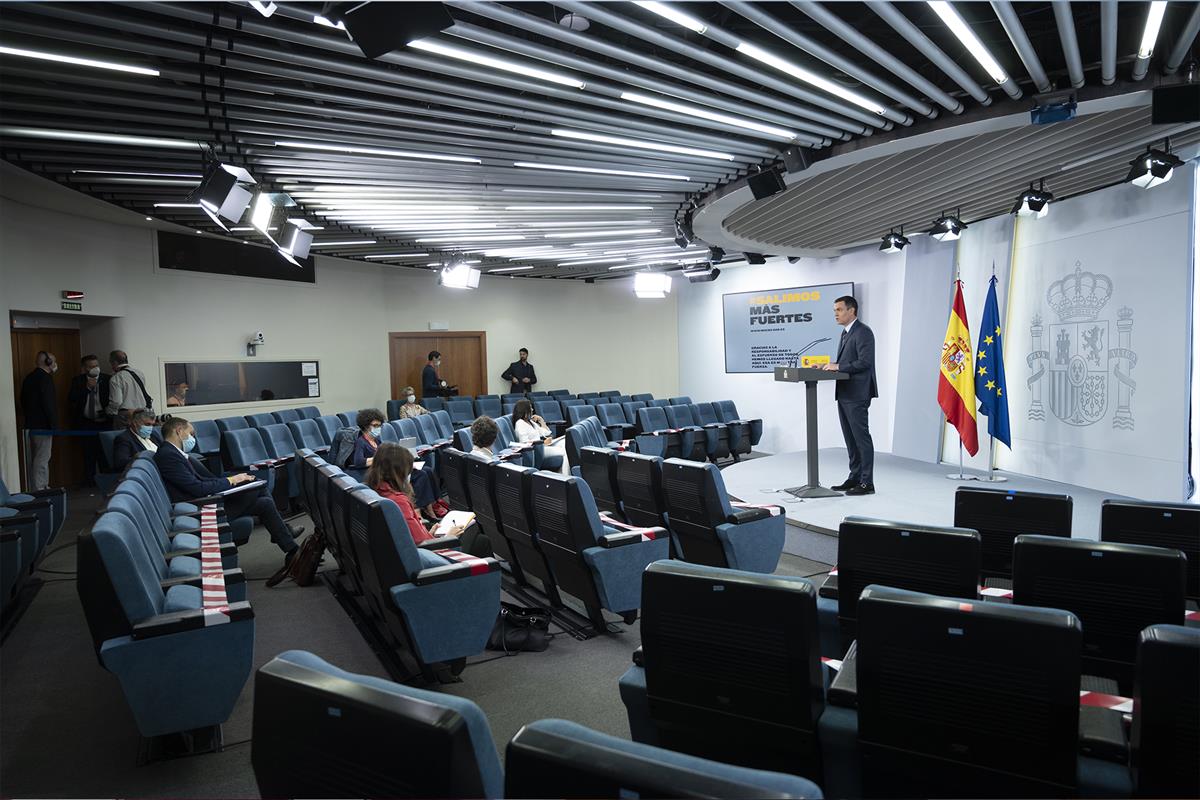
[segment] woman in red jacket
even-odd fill
[[[382,497],[393,501],[400,509],[415,543],[419,545],[437,535],[459,535],[463,530],[460,525],[444,531],[438,530],[435,535],[425,527],[416,511],[412,488],[409,478],[413,468],[413,457],[411,451],[397,443],[385,442],[378,445],[366,477],[366,484]]]

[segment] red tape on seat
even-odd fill
[[[602,523],[631,533],[635,532],[640,533],[643,541],[652,541],[656,539],[656,532],[651,528],[647,528],[635,526],[620,521],[609,515],[608,511],[599,513]]]
[[[490,571],[490,566],[486,559],[480,558],[464,552],[450,549],[440,549],[433,552],[449,560],[459,563],[469,564],[471,575],[485,574]]]
[[[1131,698],[1091,691],[1080,691],[1080,705],[1084,706],[1104,708],[1124,713],[1133,712],[1133,702]]]
[[[205,626],[224,624],[230,621],[228,600],[225,582],[218,529],[216,506],[211,504],[201,507],[200,531],[201,547],[200,546],[202,606]]]

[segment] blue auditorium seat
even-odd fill
[[[706,437],[706,446],[710,453],[710,458],[715,460],[732,456],[736,462],[739,454],[735,450],[732,443],[732,434],[728,425],[719,421],[715,409],[711,403],[695,403],[690,406],[690,412],[693,423],[704,429]]]
[[[819,654],[814,585],[802,577],[763,575],[674,561],[660,561],[649,565],[643,577],[642,649],[634,654],[634,663],[618,681],[633,740],[744,767],[779,770],[822,781],[821,752],[816,730],[825,709],[824,676]]]
[[[664,458],[679,457],[684,453],[691,453],[694,436],[692,431],[675,431],[669,423],[665,409],[659,406],[646,406],[638,410],[638,427],[643,431],[637,438],[639,452]]]
[[[276,419],[273,413],[258,413],[244,416],[249,428],[260,428],[267,425],[275,424]]]
[[[515,403],[526,397],[523,393],[505,393],[500,396],[501,401],[504,403]]]
[[[514,413],[516,406],[516,402],[502,402],[502,411],[505,416],[509,416]]]
[[[452,442],[451,438],[444,436],[440,430],[436,420],[432,414],[418,416],[413,419],[417,426],[420,440],[423,444],[434,447],[442,447]]]
[[[598,392],[579,392],[576,396],[579,400],[583,401],[587,401],[588,399],[597,398],[602,395]]]
[[[692,399],[688,396],[679,396],[675,397],[669,398],[669,405],[681,405],[688,406],[692,405]]]
[[[257,671],[255,681],[253,721],[255,743],[250,757],[262,797],[345,796],[349,793],[366,797],[454,797],[499,799],[504,796],[504,775],[486,716],[473,701],[441,692],[416,688],[375,677],[347,672],[303,650],[284,651]],[[340,768],[328,769],[330,759]]]
[[[349,498],[355,493],[369,488],[336,467],[328,466],[322,469],[318,483],[323,484],[326,491],[324,499],[328,510],[327,517],[332,524],[330,541],[335,543],[334,549],[341,575],[347,579],[351,592],[358,597],[364,597],[363,570],[360,561],[371,556],[368,551],[361,559],[358,552],[359,545],[365,547],[362,530],[353,534],[349,515],[350,511]],[[386,616],[380,600],[375,598],[376,620]]]
[[[322,428],[317,419],[313,418],[306,418],[288,423],[288,428],[297,447],[307,448],[315,453],[322,453],[328,450],[329,444],[325,439]]]
[[[357,428],[357,419],[358,411],[356,410],[340,412],[337,415],[341,421],[343,427],[352,427]]]
[[[296,410],[301,419],[315,419],[321,416],[319,408],[317,406],[309,405],[311,406],[300,407]]]
[[[597,417],[604,427],[606,436],[611,441],[624,441],[634,437],[636,430],[636,425],[628,421],[621,405],[616,403],[605,403],[595,407]]]
[[[631,400],[621,403],[621,405],[626,421],[632,423],[636,432],[640,434],[643,432],[640,427],[637,413],[639,409],[646,407],[647,403],[641,400]]]
[[[579,448],[579,465],[571,472],[584,480],[592,491],[593,498],[599,510],[613,515],[619,520],[625,519],[620,499],[620,495],[616,479],[616,471],[618,452],[611,448],[588,445]]]
[[[399,440],[399,433],[397,428],[393,427],[390,422],[385,422],[381,425],[380,442],[397,443]]]
[[[115,460],[114,454],[115,440],[124,430],[105,430],[98,433],[98,441],[102,456],[102,459],[106,470],[115,472],[114,466]]]
[[[654,526],[670,529],[662,480],[663,458],[640,453],[622,452],[617,455],[617,484],[625,517],[630,523],[646,527]]]
[[[621,394],[619,390],[604,390],[597,393],[601,397],[617,397]]]
[[[457,428],[466,425],[470,425],[476,417],[473,401],[465,399],[452,399],[446,402],[446,409],[450,416],[452,424]]]
[[[624,449],[621,443],[608,440],[598,418],[590,416],[583,419],[578,423],[571,426],[566,430],[565,445],[568,462],[573,469],[582,465],[580,450],[585,446],[605,447],[619,450]]]
[[[497,396],[481,396],[475,398],[475,412],[477,416],[487,416],[493,418],[497,418],[503,415],[501,399]]]
[[[786,523],[785,511],[781,506],[746,508],[738,508],[731,504],[720,472],[716,466],[678,459],[668,459],[662,464],[663,486],[671,535],[682,559],[689,562],[759,573],[774,573],[784,546]]]
[[[399,419],[400,417],[400,408],[405,404],[406,400],[391,399],[387,401],[385,410],[386,416],[388,421]]]
[[[1151,625],[1141,632],[1139,639],[1136,676],[1133,694],[1134,706],[1131,736],[1131,760],[1137,797],[1200,797],[1200,749],[1197,745],[1196,731],[1200,713],[1200,630],[1174,625]]]
[[[274,460],[267,448],[262,437],[257,429],[227,431],[222,437],[224,449],[234,470],[241,471]],[[270,466],[262,475],[268,484],[268,490],[273,492],[276,481],[276,467]]]
[[[751,448],[757,445],[761,439],[763,431],[763,421],[759,419],[745,419],[740,416],[733,401],[725,400],[712,402],[719,421],[731,427],[731,447],[740,453],[749,453]],[[740,432],[738,442],[734,442],[735,432]]]
[[[603,524],[587,484],[579,479],[539,471],[531,477],[531,496],[539,541],[553,571],[559,588],[582,601],[594,626],[600,631],[608,630],[601,608],[620,615],[630,624],[635,620],[641,603],[641,572],[653,561],[668,558],[669,550],[666,532],[662,529],[643,529],[645,533],[623,531]]]
[[[263,444],[269,457],[276,459],[288,459],[285,466],[288,482],[288,498],[297,498],[300,492],[299,479],[299,466],[295,457],[297,446],[287,425],[276,423],[259,428],[259,433]]]
[[[445,409],[444,399],[440,397],[422,397],[419,403],[431,412]]]
[[[471,511],[471,501],[467,486],[467,469],[465,459],[470,449],[465,450],[454,447],[446,447],[439,452],[439,461],[441,465],[441,485],[446,494],[446,501],[453,510]],[[468,442],[469,444],[469,430],[467,430]]]
[[[344,426],[343,421],[336,415],[319,416],[315,421],[320,429],[321,436],[326,445],[331,445],[338,430]]]
[[[641,401],[647,403],[647,404],[654,400],[653,394],[647,393],[643,393],[639,394],[631,394],[630,397],[631,401]]]
[[[438,431],[440,431],[442,438],[449,439],[452,437],[454,428],[449,412],[445,410],[440,410],[431,412],[432,417]]]
[[[214,420],[197,420],[191,422],[196,440],[195,453],[202,455],[220,454],[220,439],[221,431]]]
[[[492,462],[490,466],[494,473],[493,482],[497,510],[504,535],[521,567],[521,579],[526,580],[532,577],[541,582],[543,591],[554,608],[562,606],[553,574],[539,540],[534,523],[531,490],[531,480],[536,471],[532,468],[504,462]]]
[[[476,403],[481,400],[495,400],[499,401],[502,395],[496,394],[481,394],[474,397]]]
[[[164,536],[172,537],[172,550],[198,547],[199,541],[195,535],[199,528],[199,506],[189,503],[171,503],[153,458],[139,458],[134,459],[118,489],[126,489],[141,501],[148,515],[160,525]],[[227,521],[220,510],[218,532],[223,543],[232,542],[238,545],[248,542],[254,526],[253,518],[245,517]],[[187,533],[189,538],[180,538]]]
[[[572,426],[579,423],[584,419],[591,417],[596,417],[596,406],[588,404],[581,405],[572,405],[567,408],[567,412],[568,420]]]
[[[0,507],[0,611],[7,609],[16,598],[18,588],[30,570],[38,551],[38,519],[33,513],[22,513],[10,508]]]
[[[647,402],[648,406],[664,408],[672,403],[667,399],[652,399]]]
[[[466,489],[475,518],[475,522],[487,538],[494,553],[509,564],[514,578],[522,585],[526,583],[521,564],[500,523],[500,515],[495,496],[495,479],[492,467],[493,461],[467,451],[463,462]]]
[[[531,400],[539,398],[550,398],[550,393],[546,391],[535,390],[529,392],[528,396]]]
[[[285,424],[298,420],[301,416],[298,409],[283,409],[278,411],[272,412],[275,422]]]
[[[719,439],[716,430],[706,430],[695,424],[691,416],[690,407],[686,405],[669,405],[664,409],[670,428],[680,432],[681,453],[680,457],[696,461],[703,461],[718,449]]]
[[[246,429],[250,426],[245,417],[233,417],[219,418],[215,420],[218,430],[222,435],[229,431]]]
[[[572,395],[568,389],[554,389],[547,392],[548,397],[560,399],[568,398]]]
[[[398,506],[367,489],[351,493],[348,499],[350,521],[357,529],[366,531],[369,556],[361,565],[365,591],[373,594],[393,612],[385,617],[390,632],[404,642],[412,656],[426,669],[437,663],[460,661],[483,650],[500,610],[500,566],[496,559],[474,559],[469,562],[456,562],[427,549],[419,549],[415,544]]]
[[[37,519],[37,545],[31,555],[23,554],[23,558],[27,557],[32,561],[36,561],[55,538],[65,521],[66,511],[66,495],[64,489],[50,489],[10,494],[2,479],[0,479],[0,507],[12,509],[23,514],[33,514]]]
[[[100,517],[79,547],[80,591],[94,639],[100,639],[99,656],[102,665],[117,677],[142,737],[150,737],[216,726],[228,720],[252,667],[254,638],[254,614],[247,602],[230,602],[224,612],[204,610],[200,586],[183,583],[163,588],[133,523],[123,514],[109,512]],[[115,609],[101,609],[99,597],[115,599]],[[209,624],[216,614],[226,624]]]
[[[568,423],[564,418],[561,411],[561,406],[557,400],[549,399],[544,400],[538,400],[534,402],[534,409],[537,414],[542,417],[546,424],[556,436],[561,435],[562,431],[566,428]]]

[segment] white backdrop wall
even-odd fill
[[[905,273],[905,256],[880,254],[874,246],[854,250],[832,259],[803,259],[792,265],[783,258],[769,259],[766,265],[726,269],[716,282],[692,284],[677,280],[679,332],[679,383],[681,393],[698,400],[733,399],[742,415],[764,419],[764,434],[759,450],[776,453],[805,449],[805,390],[803,384],[775,383],[771,374],[725,374],[721,296],[726,293],[796,287],[852,281],[860,307],[860,318],[873,329],[876,339],[876,366],[880,397],[872,403],[869,417],[876,450],[889,451],[892,445],[892,422],[896,403],[899,350],[900,305]],[[831,382],[818,386],[820,447],[844,446]],[[821,476],[826,483],[839,481],[845,476]],[[832,319],[832,296],[826,311]]]
[[[607,284],[484,277],[478,291],[466,292],[437,287],[434,274],[318,257],[316,285],[215,276],[156,269],[151,225],[124,225],[29,205],[0,196],[0,311],[59,314],[62,288],[86,292],[81,328],[82,349],[103,355],[119,346],[148,377],[150,391],[161,405],[164,397],[163,363],[171,360],[243,360],[247,334],[263,329],[267,342],[257,358],[274,360],[315,359],[320,362],[322,396],[314,401],[326,414],[383,402],[391,395],[387,332],[427,330],[430,320],[447,321],[451,330],[486,330],[490,387],[495,393],[507,387],[499,376],[521,346],[529,347],[542,387],[588,390],[611,388],[668,396],[678,392],[675,300],[637,301],[627,280]],[[0,471],[12,482],[18,474],[11,349],[0,346]],[[196,407],[195,418],[254,413],[305,404],[293,401]],[[76,365],[64,364],[58,378],[68,380]]]

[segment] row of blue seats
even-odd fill
[[[503,761],[496,749],[488,720],[478,705],[467,699],[407,686],[379,678],[347,672],[305,651],[284,651],[256,672],[251,761],[262,797],[446,797],[473,798],[677,797],[821,798],[820,790],[809,780],[786,774],[737,767],[611,736],[565,720],[540,720],[524,725],[505,747]]]
[[[11,493],[0,479],[0,614],[6,614],[19,605],[22,590],[41,558],[64,524],[67,510],[66,494],[64,489],[48,489],[23,493]]]
[[[559,400],[574,399],[588,400],[600,398],[630,397],[617,390],[609,390],[594,392],[573,393],[565,388],[546,391],[537,390],[524,393],[485,394],[475,395],[454,395],[447,397],[423,397],[418,401],[430,411],[446,408],[444,403],[451,400],[484,401],[498,400],[504,403],[515,403],[522,399],[538,400],[551,399]],[[632,395],[634,399],[650,400],[654,398],[651,393]],[[393,400],[392,403],[403,404],[405,400]]]
[[[634,401],[621,405],[605,404],[594,407],[569,407],[570,425],[567,431],[567,453],[572,466],[578,465],[578,450],[593,438],[589,432],[576,428],[581,422],[593,418],[599,421],[605,439],[611,441],[635,440],[638,451],[667,458],[678,457],[700,461],[708,459],[714,461],[731,456],[736,460],[742,455],[749,454],[762,437],[762,419],[742,419],[732,401],[723,401],[695,403],[685,396],[676,404],[656,406]]]
[[[1150,625],[1135,638],[1136,665],[1131,697],[1099,690],[1087,675],[1088,623],[1070,610],[969,601],[871,584],[857,596],[857,639],[842,659],[821,658],[817,589],[807,578],[760,575],[670,561],[651,564],[643,578],[642,646],[618,683],[634,741],[746,767],[782,771],[809,777],[834,797],[1197,797],[1200,790],[1200,749],[1196,745],[1200,715],[1200,630],[1174,625]]]

